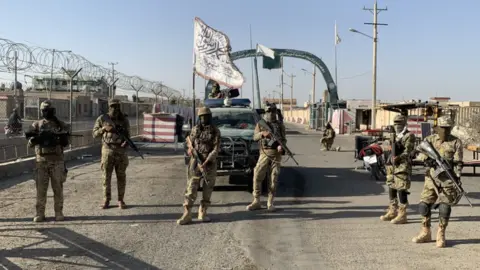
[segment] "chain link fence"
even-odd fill
[[[42,101],[47,100],[45,97],[31,96],[26,97],[23,106],[17,106],[10,104],[16,100],[10,98],[9,93],[5,92],[2,97],[0,92],[0,107],[0,124],[2,127],[2,133],[0,133],[0,163],[8,162],[34,156],[34,148],[27,148],[27,141],[23,133],[28,130],[35,121],[41,118],[40,113],[40,105]],[[94,139],[92,135],[93,126],[97,117],[107,110],[107,101],[105,100],[95,106],[92,101],[86,100],[82,104],[79,98],[72,107],[69,100],[55,99],[51,100],[56,109],[56,114],[58,119],[67,123],[71,123],[72,129],[72,134],[81,136],[75,136],[71,138],[71,145],[72,149],[89,146],[102,143],[100,139]],[[135,102],[122,102],[122,110],[128,117],[130,124],[132,137],[140,135],[143,129],[143,113],[148,113],[152,111],[153,103],[140,103],[137,111]],[[15,107],[21,120],[21,128],[17,130],[10,128],[6,129],[9,118],[12,114]],[[102,107],[100,111],[92,110],[96,107]]]

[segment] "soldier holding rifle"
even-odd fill
[[[188,177],[184,203],[184,212],[181,218],[176,223],[180,225],[185,225],[192,222],[191,210],[197,197],[197,193],[201,180],[204,180],[202,199],[200,202],[200,206],[198,214],[198,219],[203,222],[209,222],[210,218],[207,215],[207,209],[211,202],[210,200],[215,184],[217,169],[217,161],[216,159],[220,149],[220,131],[212,122],[212,114],[209,108],[204,107],[199,109],[198,114],[200,121],[192,130],[190,134],[186,139],[188,147],[188,154],[191,158],[187,169],[187,177]]]
[[[245,208],[250,211],[261,209],[260,197],[261,193],[261,186],[268,172],[270,172],[270,177],[269,190],[267,204],[267,208],[270,212],[275,210],[274,201],[281,164],[283,154],[287,151],[291,154],[288,149],[284,149],[286,146],[286,133],[284,124],[277,120],[277,109],[275,104],[267,104],[268,107],[264,116],[264,118],[257,123],[254,133],[254,141],[260,141],[260,156],[254,169],[253,184],[253,202]]]
[[[105,209],[109,208],[111,197],[111,180],[114,168],[117,178],[118,200],[118,207],[125,210],[126,206],[124,199],[126,184],[126,170],[129,164],[129,161],[126,146],[130,143],[124,138],[130,138],[130,126],[128,118],[122,112],[120,108],[121,102],[117,99],[113,99],[109,101],[109,108],[108,113],[98,117],[93,128],[93,138],[102,138],[102,150],[101,163],[103,186],[104,200],[100,208]]]
[[[408,190],[410,189],[411,181],[410,177],[412,172],[411,154],[414,150],[415,139],[415,135],[407,129],[407,117],[403,115],[397,115],[394,119],[392,138],[390,139],[391,151],[391,155],[386,164],[387,179],[386,183],[388,187],[389,198],[390,202],[389,207],[386,214],[383,215],[379,218],[383,221],[389,221],[393,224],[403,224],[407,222]]]
[[[426,137],[424,142],[419,145],[421,159],[425,161],[426,171],[424,187],[421,196],[421,200],[419,204],[419,212],[423,216],[422,223],[422,229],[418,236],[415,237],[411,240],[416,243],[422,243],[432,241],[431,230],[431,209],[438,199],[439,203],[435,208],[439,207],[439,225],[436,238],[436,246],[441,248],[446,246],[445,239],[445,231],[448,225],[451,214],[451,207],[457,204],[461,197],[463,191],[460,180],[463,163],[463,146],[461,140],[451,134],[451,130],[453,125],[452,120],[446,116],[438,117],[437,133]],[[452,169],[443,170],[442,172],[441,167],[447,167]]]
[[[34,177],[36,184],[37,195],[36,204],[36,215],[33,222],[41,222],[45,221],[45,212],[47,197],[47,193],[49,182],[51,182],[52,188],[54,195],[54,201],[55,221],[64,221],[63,208],[63,184],[66,180],[67,172],[64,161],[64,148],[70,144],[70,126],[57,118],[55,115],[55,109],[52,105],[51,101],[48,100],[41,103],[40,107],[42,119],[34,122],[30,130],[25,135],[28,140],[28,147],[35,147],[36,163]]]

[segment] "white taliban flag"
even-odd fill
[[[194,69],[196,74],[205,79],[215,81],[222,85],[232,88],[241,88],[245,81],[243,75],[230,58],[230,54],[231,48],[228,36],[221,32],[210,27],[199,18],[197,16],[194,21]]]
[[[335,20],[335,45],[338,45],[341,41],[341,39],[338,34],[337,29],[337,25]]]
[[[257,44],[257,53],[259,53],[272,59],[275,59],[275,54],[273,50],[263,45],[259,44]]]

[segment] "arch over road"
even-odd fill
[[[329,94],[327,103],[331,106],[334,104],[338,104],[338,94],[337,87],[326,65],[320,58],[313,54],[305,51],[290,49],[272,49],[275,53],[276,56],[283,57],[288,57],[306,60],[312,63],[319,69],[322,74],[327,86],[327,89]],[[258,56],[264,56],[260,53],[257,53],[255,49],[251,49],[247,50],[244,50],[231,53],[230,57],[233,61],[245,58],[253,57]]]

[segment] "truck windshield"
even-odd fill
[[[242,129],[254,129],[256,124],[254,117],[253,112],[244,112],[226,111],[218,112],[212,111],[212,118],[213,124],[219,128]]]

